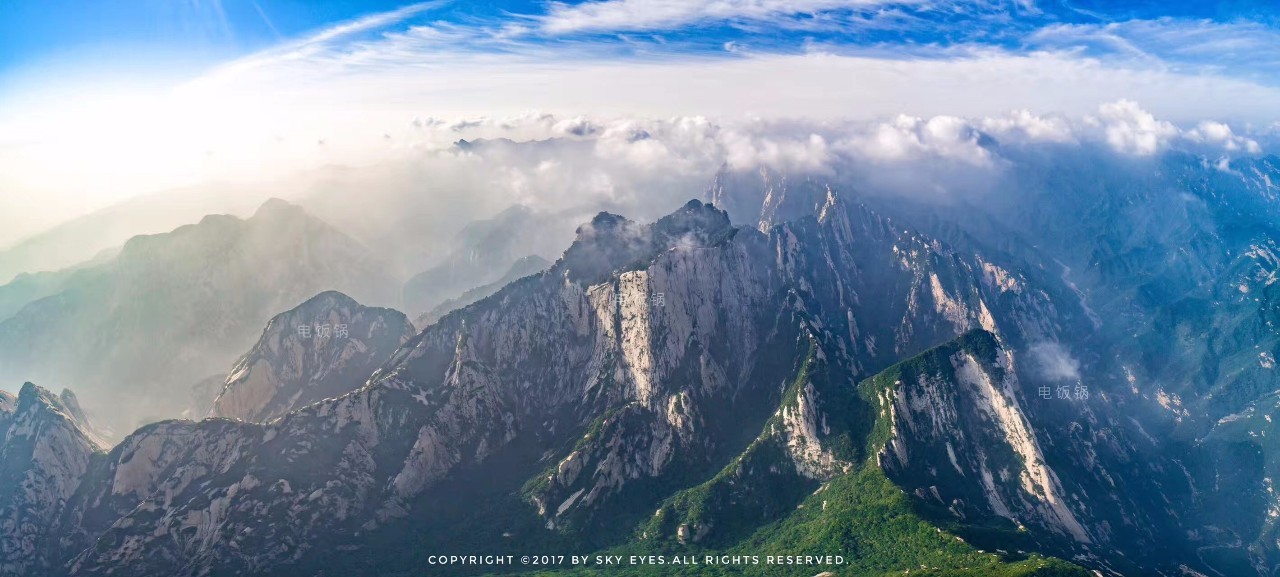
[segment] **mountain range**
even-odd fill
[[[707,194],[648,224],[603,211],[579,227],[559,260],[514,267],[519,250],[501,250],[482,278],[456,279],[458,299],[410,324],[406,315],[379,305],[397,285],[357,243],[290,205],[272,201],[247,221],[218,216],[167,235],[131,240],[113,262],[71,273],[65,289],[0,322],[0,360],[51,354],[54,336],[85,319],[111,333],[148,335],[146,351],[60,344],[73,372],[44,379],[91,391],[99,374],[125,382],[142,366],[185,386],[224,373],[208,419],[154,421],[107,448],[73,398],[29,385],[1,402],[3,474],[17,480],[0,497],[4,566],[25,575],[161,575],[506,574],[504,567],[432,566],[430,556],[560,551],[668,557],[841,556],[836,565],[699,564],[678,571],[690,575],[1107,575],[1271,575],[1280,567],[1273,517],[1275,331],[1270,319],[1277,160],[1259,157],[1216,168],[1182,153],[1081,171],[1106,159],[1078,155],[1019,159],[985,195],[940,200],[877,194],[857,186],[852,175],[721,170]],[[235,330],[212,334],[199,364],[170,350],[152,326],[121,330],[140,315],[128,303],[178,315],[227,300],[187,289],[214,279],[233,287],[290,287],[235,310]],[[268,262],[282,265],[273,277],[175,274],[210,270],[208,261],[261,274]],[[269,244],[286,224],[308,231],[302,246]],[[184,257],[130,270],[148,252]],[[670,568],[628,566],[619,575],[670,574]],[[555,565],[551,574],[591,574],[599,568]],[[125,282],[129,271],[152,280],[147,292]]]
[[[341,290],[369,303],[394,303],[396,281],[384,273],[375,255],[354,240],[284,201],[270,200],[247,219],[218,214],[164,234],[133,237],[114,258],[61,275],[50,294],[28,304],[0,323],[0,374],[8,379],[72,384],[90,406],[109,406],[122,394],[134,400],[101,415],[106,426],[123,432],[158,416],[175,415],[186,405],[191,384],[225,369],[256,340],[264,320],[327,289]]]

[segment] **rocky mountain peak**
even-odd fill
[[[606,212],[599,213],[590,222],[578,227],[576,240],[565,253],[558,266],[572,280],[589,284],[601,281],[615,271],[645,264],[662,251],[680,247],[704,246],[732,230],[727,213],[697,199],[690,201],[676,211],[651,224],[641,225],[624,217]]]
[[[110,436],[109,431],[102,430],[92,421],[82,407],[77,396],[72,390],[64,388],[58,396],[60,402],[67,413],[81,430],[99,447],[105,449],[110,447],[111,443],[107,440]]]
[[[6,395],[0,396],[0,462],[6,465],[0,469],[0,526],[7,528],[0,551],[0,575],[25,575],[38,568],[45,569],[52,562],[50,549],[44,545],[50,529],[81,482],[93,456],[102,450],[98,443],[80,427],[75,416],[80,409],[67,407],[58,395],[27,381],[16,398]]]
[[[305,211],[300,207],[285,200],[273,197],[267,200],[256,210],[251,219],[258,220],[296,217],[305,215]]]
[[[693,198],[676,211],[658,220],[653,227],[655,233],[662,236],[664,240],[678,239],[690,235],[704,241],[732,227],[727,213],[711,204]]]
[[[63,405],[59,396],[46,389],[38,386],[31,382],[25,382],[21,388],[17,397],[17,412],[22,413],[42,407],[47,407],[65,413],[69,413]]]
[[[634,225],[635,223],[626,217],[605,211],[601,211],[588,223],[581,226],[576,230],[578,242],[587,241],[596,237],[610,232],[619,230],[629,225]]]
[[[396,349],[415,333],[406,315],[392,309],[366,307],[339,291],[326,291],[275,317],[269,322],[257,344],[235,364],[211,412],[212,416],[235,418],[258,422],[270,420],[302,406],[358,388]]]
[[[581,226],[576,230],[576,238],[558,264],[558,268],[565,271],[570,279],[590,284],[605,277],[614,270],[615,263],[633,260],[650,249],[650,237],[645,227],[621,216],[601,211],[588,223]]]
[[[84,413],[77,397],[74,392],[69,389],[64,388],[58,395],[61,402],[77,417],[83,417]]]
[[[68,389],[64,389],[60,395],[27,381],[21,388],[17,397],[0,398],[0,407],[7,405],[12,406],[12,422],[17,423],[22,422],[38,428],[48,425],[73,429],[77,435],[82,436],[96,449],[104,449],[110,446],[90,423],[75,394]],[[18,435],[20,431],[10,430],[9,435]]]
[[[299,305],[293,310],[308,311],[320,311],[332,309],[352,309],[363,306],[353,298],[339,291],[333,290],[329,290],[320,293],[312,297]]]

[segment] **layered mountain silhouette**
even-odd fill
[[[0,250],[0,284],[7,283],[19,274],[61,270],[111,255],[131,237],[141,234],[162,233],[183,225],[194,223],[209,214],[249,214],[270,196],[259,190],[237,185],[235,192],[228,193],[228,185],[220,184],[185,188],[144,195],[115,204],[74,219]]]
[[[53,294],[30,303],[0,324],[0,374],[9,379],[72,384],[91,406],[115,406],[106,417],[112,429],[128,431],[141,419],[178,414],[186,405],[190,385],[227,368],[257,339],[264,321],[324,290],[337,289],[373,304],[393,302],[395,281],[387,277],[375,256],[360,244],[294,206],[275,199],[264,204],[250,219],[214,215],[166,234],[135,237],[125,244],[117,256],[99,265],[74,271]],[[123,405],[110,401],[123,395],[132,399]]]
[[[463,227],[448,245],[447,253],[433,266],[412,276],[405,284],[403,291],[404,309],[411,315],[424,315],[434,319],[460,305],[474,301],[478,297],[476,290],[489,295],[511,280],[545,268],[543,255],[552,258],[563,250],[573,238],[568,233],[572,225],[565,221],[565,215],[542,213],[517,204],[490,218],[472,222]]]
[[[457,297],[446,300],[418,317],[415,321],[415,326],[424,328],[434,323],[446,314],[475,302],[495,293],[507,285],[519,279],[542,271],[550,266],[551,262],[537,255],[532,255],[517,259],[498,280],[477,286],[466,291]]]

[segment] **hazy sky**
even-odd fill
[[[1153,118],[1191,128],[1203,119],[1224,120],[1233,132],[1266,143],[1280,117],[1280,14],[1271,1],[1177,2],[920,0],[601,0],[589,2],[305,2],[301,0],[125,0],[89,3],[73,0],[11,0],[0,15],[0,246],[61,220],[139,193],[210,180],[231,182],[277,177],[324,164],[368,164],[458,137],[474,125],[543,112],[592,118],[702,116],[725,121],[748,118],[860,119],[949,115],[973,118],[1005,115],[1008,111],[1106,117],[1098,106],[1127,99]]]

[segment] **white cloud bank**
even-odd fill
[[[751,170],[764,166],[792,174],[831,174],[851,168],[882,179],[879,184],[895,189],[914,187],[945,192],[957,181],[997,175],[1008,162],[1005,149],[1032,146],[1093,146],[1127,157],[1143,158],[1174,148],[1197,154],[1213,161],[1259,153],[1258,143],[1238,136],[1226,123],[1208,121],[1184,128],[1160,119],[1131,101],[1116,101],[1080,117],[1037,115],[1022,109],[991,117],[971,118],[944,115],[929,117],[901,115],[881,120],[746,119],[726,120],[695,116],[676,116],[658,119],[627,116],[559,116],[548,113],[469,118],[459,121],[431,118],[415,120],[405,140],[413,140],[402,158],[415,162],[431,157],[434,173],[449,170],[439,159],[455,159],[471,176],[455,178],[452,182],[483,181],[476,187],[494,198],[486,210],[495,211],[513,202],[541,205],[553,210],[585,205],[610,207],[640,218],[654,217],[689,198],[701,195],[718,169]],[[488,141],[477,148],[453,146],[459,138],[473,142]]]
[[[888,166],[927,163],[944,170],[948,166],[988,169],[1000,166],[999,146],[1030,144],[1096,144],[1133,157],[1151,156],[1174,146],[1203,154],[1215,160],[1263,152],[1261,144],[1223,121],[1200,121],[1182,129],[1129,101],[1122,100],[1100,106],[1084,115],[1039,114],[1023,109],[990,116],[896,115],[881,119],[673,115],[658,118],[626,114],[576,114],[530,113],[452,117],[367,113],[338,118],[344,125],[273,125],[282,119],[262,111],[248,115],[262,124],[247,128],[222,115],[169,117],[152,133],[110,116],[106,130],[69,142],[0,154],[0,186],[12,190],[41,190],[61,183],[73,195],[87,187],[118,187],[123,196],[149,189],[214,181],[230,184],[279,181],[329,165],[372,166],[389,162],[419,162],[423,155],[453,155],[452,144],[459,139],[498,138],[522,141],[561,139],[581,142],[573,159],[550,155],[531,164],[512,156],[507,167],[491,163],[472,174],[501,174],[501,181],[489,185],[512,193],[494,200],[532,203],[555,197],[557,205],[568,206],[567,194],[621,207],[640,206],[645,187],[663,187],[677,198],[697,196],[720,165],[745,169],[763,165],[790,172],[824,173],[844,162]],[[50,204],[48,195],[16,194],[0,200],[0,212],[22,214],[27,198]],[[180,139],[205,130],[222,140],[218,143],[200,142],[193,151]],[[384,123],[366,126],[376,117]],[[70,161],[78,170],[64,169]],[[222,121],[218,127],[200,125]]]
[[[534,42],[520,29],[435,23],[387,29],[411,15],[423,16],[440,3],[422,3],[338,26],[224,66],[173,90],[102,97],[101,92],[55,93],[19,110],[0,109],[0,212],[22,220],[22,198],[39,198],[42,205],[80,213],[144,192],[211,181],[261,181],[329,165],[367,165],[496,128],[479,119],[525,118],[502,136],[518,139],[535,134],[599,137],[598,150],[652,165],[700,165],[709,158],[740,165],[759,160],[816,170],[838,155],[858,154],[878,163],[932,155],[950,162],[984,166],[993,160],[978,136],[1063,143],[1099,139],[1128,155],[1151,155],[1179,142],[1245,155],[1261,150],[1253,126],[1270,126],[1280,118],[1280,89],[1248,80],[1158,66],[1131,66],[1085,57],[1062,41],[1051,51],[1016,54],[994,49],[956,48],[907,57],[828,53],[816,48],[802,54],[739,53],[714,56],[662,52],[655,45],[625,56],[594,44]],[[572,5],[556,4],[540,19],[522,21],[538,28],[583,31],[670,26],[697,21],[709,12],[719,21],[765,19],[834,7],[875,5],[878,0],[694,0],[612,0]],[[656,138],[641,138],[618,119],[699,118],[646,129]],[[714,143],[675,144],[675,135],[712,139],[704,125],[716,126]],[[554,124],[535,130],[527,119],[553,113]],[[736,127],[754,125],[789,129],[768,135]],[[814,127],[806,131],[780,119],[802,119]],[[430,124],[432,141],[426,142],[422,126]]]
[[[987,165],[991,160],[989,152],[980,145],[980,133],[975,124],[959,117],[949,116],[936,116],[929,119],[900,115],[891,121],[871,124],[868,130],[863,133],[855,133],[841,141],[841,149],[873,160],[888,161],[916,160],[923,156],[933,156],[943,159],[951,159],[975,165]]]
[[[1102,105],[1098,112],[1098,119],[1093,121],[1101,125],[1106,137],[1106,142],[1117,152],[1146,156],[1152,155],[1164,148],[1170,140],[1181,133],[1172,123],[1158,120],[1150,113],[1144,110],[1133,101],[1123,100]]]

